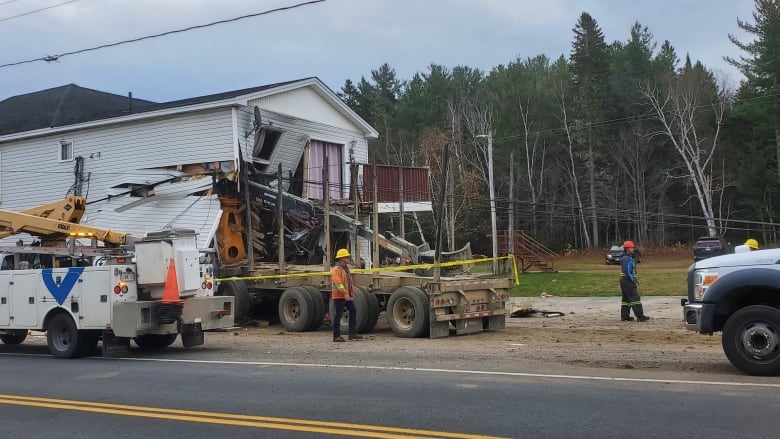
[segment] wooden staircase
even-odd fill
[[[509,233],[507,230],[499,231],[497,242],[498,244],[498,252],[500,256],[505,256],[510,253],[514,254],[517,260],[518,268],[522,272],[556,272],[555,266],[555,262],[560,256],[534,239],[529,235],[522,231],[514,231],[514,249],[509,249]]]

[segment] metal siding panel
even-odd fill
[[[213,162],[233,159],[233,136],[231,109],[217,110],[186,114],[168,118],[134,122],[126,124],[87,129],[66,134],[6,143],[2,145],[3,154],[2,173],[4,192],[4,209],[18,210],[45,203],[62,198],[74,182],[73,171],[74,162],[57,162],[57,146],[60,139],[74,140],[74,156],[85,157],[84,172],[90,174],[89,198],[94,200],[104,198],[111,192],[109,188],[116,184],[117,174],[132,173],[133,169],[152,168],[190,163]]]
[[[430,169],[426,168],[413,168],[403,167],[404,177],[404,196],[405,202],[410,202],[431,201],[428,174]],[[400,202],[399,173],[399,167],[391,166],[377,165],[377,194],[378,202],[385,202],[396,203]],[[373,165],[363,165],[364,180],[363,189],[363,199],[369,201],[373,200],[373,180],[372,173]]]

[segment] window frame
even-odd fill
[[[74,141],[70,140],[60,140],[58,143],[58,162],[69,162],[74,160]],[[68,151],[69,155],[67,158],[63,158],[63,147],[69,147]]]

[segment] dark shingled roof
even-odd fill
[[[108,93],[82,87],[72,84],[12,97],[0,102],[0,136],[46,128],[58,127],[163,109],[173,108],[233,98],[308,79],[309,78],[285,82],[186,99],[161,103]]]

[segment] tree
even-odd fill
[[[668,140],[681,160],[685,170],[683,174],[694,190],[709,232],[712,237],[722,231],[720,217],[715,215],[715,202],[724,185],[715,185],[715,172],[721,168],[715,167],[723,120],[728,98],[725,91],[716,84],[711,74],[698,62],[692,66],[689,58],[686,63],[686,67],[665,86],[647,86],[642,92],[653,109],[655,118],[661,126],[657,134]]]
[[[741,55],[738,60],[729,57],[725,59],[731,64],[739,68],[747,78],[747,82],[742,86],[754,90],[757,95],[767,97],[776,97],[780,91],[780,3],[774,0],[755,0],[755,10],[753,14],[754,24],[738,19],[736,24],[743,30],[757,37],[753,42],[743,43],[730,33],[729,38],[737,47],[746,52],[748,56]],[[736,105],[759,105],[766,106],[768,101],[772,109],[765,114],[771,122],[775,149],[775,166],[778,178],[780,178],[780,115],[778,111],[777,99],[759,101],[741,102]]]
[[[597,123],[604,121],[607,115],[606,106],[609,78],[609,56],[603,33],[594,19],[587,13],[582,13],[574,29],[575,36],[570,61],[570,69],[577,94],[575,100],[576,116],[575,125],[582,128],[574,132],[568,133],[573,147],[584,143],[588,194],[592,240],[588,245],[599,246],[599,225],[596,180],[597,158],[604,139],[602,132]]]

